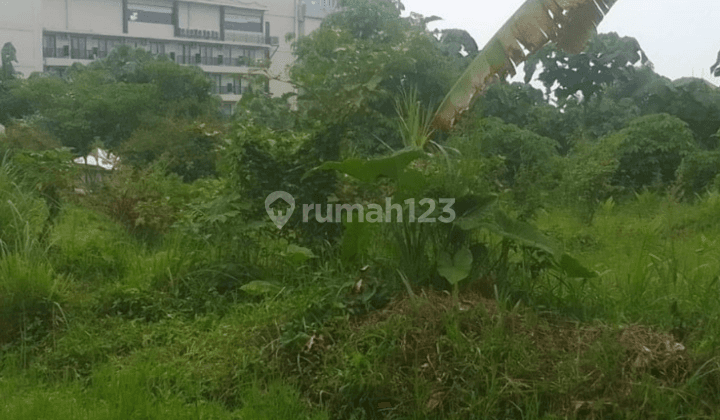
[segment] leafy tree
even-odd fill
[[[77,63],[65,72],[64,77],[36,74],[14,86],[10,93],[13,99],[19,103],[27,105],[24,115],[37,113],[46,128],[66,146],[72,148],[75,154],[84,155],[90,152],[93,145],[99,141],[108,149],[117,149],[141,125],[159,115],[168,115],[173,118],[195,118],[218,113],[217,100],[209,94],[210,82],[198,68],[181,66],[163,57],[155,57],[143,50],[122,46],[113,51],[108,57],[85,66]]]
[[[611,184],[618,169],[619,161],[619,137],[613,137],[600,142],[579,142],[564,162],[560,188],[567,205],[574,207],[579,203],[580,218],[587,223],[591,223],[600,203],[610,198],[614,194],[620,192],[622,188]]]
[[[238,105],[238,109],[235,118],[242,121],[251,119],[260,124],[275,130],[283,131],[297,128],[299,115],[293,112],[288,102],[289,95],[277,98],[274,98],[262,93],[256,93],[248,92],[243,95]]]
[[[720,127],[720,91],[702,79],[694,78],[683,78],[673,81],[650,72],[650,73],[637,73],[637,80],[631,80],[624,86],[619,86],[608,94],[617,97],[630,97],[639,108],[642,114],[667,113],[675,116],[685,121],[693,132],[700,145],[707,149],[714,149],[718,147],[717,140],[713,135]]]
[[[297,59],[291,71],[291,79],[300,89],[298,104],[309,119],[343,126],[343,137],[350,149],[357,147],[364,151],[381,148],[378,138],[392,147],[399,147],[401,143],[392,120],[395,113],[394,96],[407,89],[417,88],[419,103],[431,106],[442,98],[461,68],[454,60],[444,59],[438,40],[425,30],[400,17],[399,12],[392,3],[363,0],[347,0],[342,11],[326,18],[320,28],[296,43]],[[457,60],[464,59],[458,54]]]
[[[720,77],[720,53],[719,51],[718,56],[716,63],[711,66],[710,70],[712,74],[716,77]]]
[[[652,66],[636,39],[629,37],[621,37],[616,33],[598,34],[591,39],[584,51],[579,54],[567,54],[562,52],[553,44],[549,44],[528,59],[525,65],[525,82],[529,83],[535,75],[538,63],[544,67],[537,77],[545,86],[547,95],[554,94],[561,105],[570,97],[581,94],[583,102],[588,101],[603,90],[608,85],[627,79],[635,70],[635,65]]]
[[[15,47],[10,42],[6,42],[0,52],[0,57],[2,65],[0,73],[0,82],[6,81],[14,78],[16,74],[12,63],[17,62],[16,51]]]
[[[712,151],[703,150],[699,150],[685,156],[677,172],[677,176],[685,194],[685,198],[692,199],[694,194],[699,194],[712,185],[713,181],[720,173],[720,151],[716,150]]]
[[[164,161],[168,171],[178,175],[186,182],[192,182],[198,179],[216,175],[217,150],[225,127],[214,120],[189,122],[183,119],[168,117],[157,117],[144,123],[136,129],[118,150],[118,154],[124,163],[131,165],[139,170],[147,167],[159,160]]]
[[[668,185],[675,180],[676,172],[684,157],[697,149],[694,138],[686,123],[676,117],[666,114],[654,114],[637,118],[629,123],[625,128],[601,141],[618,145],[618,168],[614,175],[613,183],[620,186],[635,189],[660,185]]]

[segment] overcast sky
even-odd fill
[[[656,72],[672,79],[691,76],[703,77],[717,85],[720,79],[710,76],[709,67],[714,63],[720,50],[720,0],[618,0],[598,28],[600,32],[616,32],[622,36],[636,37],[649,58],[654,63]],[[482,48],[489,39],[525,0],[403,0],[407,12],[414,11],[426,16],[437,15],[445,20],[431,24],[429,28],[459,28],[467,30]]]

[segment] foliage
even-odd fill
[[[51,267],[44,261],[34,259],[32,255],[8,254],[5,249],[0,249],[0,304],[0,345],[23,338],[31,331],[50,327],[57,310],[55,304],[60,298],[57,278]]]
[[[85,157],[97,140],[102,141],[106,149],[118,148],[150,115],[168,115],[185,118],[193,118],[218,112],[216,100],[209,94],[210,83],[199,68],[181,66],[161,57],[155,57],[142,49],[134,50],[125,45],[114,50],[107,58],[96,61],[86,67],[81,65],[73,66],[63,78],[41,74],[33,74],[26,80],[11,86],[9,93],[24,115],[38,113],[44,125],[64,146],[74,148],[74,153]],[[22,110],[24,104],[30,104],[29,109]]]
[[[38,195],[36,191],[23,182],[23,175],[16,166],[12,164],[9,154],[5,154],[0,161],[0,249],[14,251],[27,248],[29,244],[39,241],[47,223],[49,212],[45,201]]]
[[[179,176],[168,172],[167,162],[157,161],[150,166],[140,169],[136,169],[126,166],[121,166],[113,170],[112,174],[104,179],[102,189],[88,198],[90,204],[123,225],[132,234],[142,238],[153,239],[167,232],[171,226],[177,219],[181,209],[188,197],[188,188]]]
[[[489,84],[497,78],[504,78],[509,74],[515,74],[515,68],[549,42],[554,42],[562,49],[570,53],[580,53],[587,42],[595,32],[595,28],[614,4],[616,0],[580,0],[568,3],[546,2],[542,0],[529,0],[522,5],[497,33],[495,33],[481,53],[473,60],[444,98],[435,115],[434,127],[446,130],[451,128],[463,113],[469,109],[474,100],[478,98]]]
[[[82,279],[106,282],[117,279],[124,275],[127,269],[129,260],[133,257],[134,246],[132,239],[120,225],[103,216],[85,209],[72,206],[66,206],[63,211],[57,224],[53,229],[50,238],[51,247],[50,252],[50,257],[54,267],[61,273],[72,274]]]
[[[591,222],[599,205],[612,197],[613,194],[620,191],[618,187],[612,185],[613,178],[618,169],[619,161],[619,149],[618,138],[614,138],[595,143],[584,142],[577,145],[564,164],[560,188],[567,205],[572,206],[579,201],[578,210],[583,221],[587,223]]]
[[[17,61],[17,51],[11,42],[5,43],[0,51],[1,68],[0,69],[0,84],[1,84],[8,80],[15,78],[16,74],[12,63]]]
[[[290,193],[298,203],[324,203],[335,190],[335,178],[331,175],[319,172],[304,177],[305,173],[326,160],[330,160],[338,157],[337,126],[314,133],[295,131],[278,132],[262,126],[251,120],[236,123],[224,147],[222,162],[223,171],[234,189],[253,202],[252,217],[266,218],[265,199],[271,192],[284,191]],[[288,228],[300,228],[304,233],[303,240],[333,239],[337,232],[337,225],[316,223],[314,210],[309,214],[311,223],[300,223],[301,219],[296,217],[289,222]]]
[[[21,150],[14,154],[13,163],[23,175],[22,182],[26,188],[36,191],[45,201],[49,214],[46,227],[53,223],[59,214],[63,201],[63,197],[73,186],[78,173],[78,168],[72,161],[72,156],[67,147],[40,151]]]
[[[663,185],[669,185],[675,178],[676,171],[682,162],[683,157],[697,148],[694,138],[686,123],[675,117],[665,114],[655,114],[640,117],[630,122],[627,127],[606,139],[604,141],[618,144],[619,165],[613,179],[615,185],[633,189]]]
[[[720,77],[720,51],[718,54],[718,58],[715,64],[712,65],[710,69],[711,73],[716,77]]]
[[[298,105],[307,119],[324,122],[326,126],[337,125],[341,135],[335,141],[343,140],[350,151],[362,154],[377,153],[380,139],[392,148],[399,148],[402,142],[393,119],[395,107],[394,96],[408,89],[417,88],[419,102],[432,108],[441,99],[462,67],[462,57],[448,59],[443,56],[438,40],[424,30],[401,18],[395,5],[387,2],[351,0],[344,3],[342,11],[328,16],[317,30],[295,43],[297,59],[291,70],[291,81],[299,87]]]
[[[268,95],[249,92],[244,94],[238,105],[238,109],[235,118],[239,120],[252,119],[258,124],[269,128],[276,131],[284,131],[296,128],[298,118],[291,110],[286,96],[273,98]]]
[[[168,117],[159,117],[140,125],[120,148],[118,154],[124,163],[132,166],[137,169],[145,168],[160,160],[166,163],[168,171],[181,177],[183,181],[189,183],[201,178],[216,175],[217,150],[221,143],[220,139],[225,128],[215,121],[210,121],[197,120],[191,123],[184,120]]]
[[[474,157],[483,156],[488,157],[498,155],[504,157],[507,170],[504,181],[511,186],[515,183],[516,174],[524,167],[541,167],[546,173],[550,171],[553,159],[557,154],[557,143],[552,140],[511,124],[505,124],[498,118],[491,117],[469,121],[460,133],[459,139],[452,142],[452,146],[457,148],[463,156]]]
[[[551,188],[559,174],[557,173],[558,145],[554,140],[539,135],[511,124],[505,124],[498,117],[472,119],[467,119],[448,144],[459,152],[463,158],[485,158],[498,157],[504,161],[504,171],[493,182],[499,183],[502,190],[508,189],[514,199],[523,209],[523,213],[530,214],[542,205],[542,190]]]
[[[677,179],[681,183],[686,199],[693,199],[695,195],[703,192],[712,185],[713,180],[720,174],[720,151],[711,151],[699,150],[685,156],[677,172]]]
[[[8,147],[15,149],[20,149],[36,151],[40,151],[60,148],[61,146],[57,139],[50,134],[42,125],[42,121],[34,118],[26,118],[28,119],[17,120],[6,127],[5,136],[1,141]]]
[[[565,54],[552,44],[545,47],[536,54],[530,57],[525,64],[525,83],[529,83],[534,76],[538,64],[542,64],[542,72],[537,76],[544,85],[548,96],[554,94],[560,104],[564,104],[567,99],[580,93],[583,101],[588,101],[597,95],[607,86],[617,82],[626,80],[635,70],[635,65],[652,66],[635,38],[627,37],[621,37],[616,33],[598,34],[591,38],[585,50],[578,54]]]
[[[413,89],[408,92],[403,91],[402,96],[396,102],[396,109],[398,116],[399,124],[398,128],[405,148],[411,148],[425,149],[432,141],[433,130],[431,126],[432,122],[432,110],[423,108],[422,104],[419,102],[417,89]]]

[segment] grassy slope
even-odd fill
[[[521,418],[710,418],[720,399],[720,366],[716,360],[720,308],[717,304],[720,268],[720,229],[715,223],[720,201],[715,195],[695,205],[677,204],[646,193],[631,205],[605,205],[591,227],[583,225],[570,213],[560,208],[539,216],[539,226],[561,240],[585,263],[602,273],[593,282],[560,284],[542,278],[533,293],[554,313],[485,300],[469,290],[462,295],[464,311],[453,311],[447,294],[428,291],[417,304],[398,297],[383,310],[355,318],[322,306],[340,293],[353,294],[341,286],[356,276],[329,265],[301,272],[292,286],[263,298],[242,297],[238,302],[207,301],[209,309],[189,315],[180,301],[151,290],[152,282],[140,274],[147,270],[153,278],[184,271],[182,245],[171,244],[157,251],[143,248],[104,221],[77,209],[66,211],[47,259],[60,274],[63,314],[54,314],[48,335],[24,335],[18,345],[2,347],[0,419],[201,418]],[[585,319],[580,323],[556,314],[564,310],[557,301],[567,302],[566,312]],[[98,234],[106,240],[92,242],[87,235],[106,225]]]

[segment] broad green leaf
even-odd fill
[[[456,285],[462,280],[468,277],[471,271],[473,258],[471,251],[466,247],[462,247],[455,255],[451,256],[446,252],[441,252],[438,259],[438,273],[449,281],[452,285]]]
[[[457,199],[453,207],[458,217],[456,221],[457,226],[464,230],[470,230],[484,227],[488,220],[489,212],[497,201],[497,195],[490,194],[485,196],[475,195],[468,195]]]
[[[347,159],[341,162],[327,162],[313,170],[336,170],[340,172],[354,177],[363,182],[371,183],[380,177],[385,177],[398,180],[406,167],[413,161],[425,155],[423,151],[416,149],[405,149],[386,157],[374,159],[367,159],[353,158]],[[306,177],[311,173],[309,172],[303,176]]]
[[[275,284],[264,281],[253,281],[240,287],[241,290],[249,294],[257,296],[261,295],[265,295],[274,293],[278,293],[281,289],[281,287]]]
[[[527,223],[512,219],[503,212],[498,210],[495,213],[494,221],[484,226],[493,232],[504,237],[518,242],[544,251],[559,257],[562,253],[562,247],[546,236],[544,235],[533,226]]]
[[[291,244],[287,248],[283,255],[287,258],[287,260],[296,265],[300,265],[308,260],[317,257],[310,249]]]
[[[528,56],[536,52],[549,42],[554,42],[562,49],[570,53],[578,53],[582,51],[585,44],[595,31],[597,26],[617,0],[527,0],[492,38],[469,66],[444,99],[437,111],[434,120],[434,128],[451,129],[461,115],[495,78],[515,74],[515,67],[526,60]]]
[[[580,278],[593,278],[597,277],[597,273],[586,268],[578,261],[573,257],[566,253],[563,253],[559,260],[558,265],[561,270],[569,277]]]

